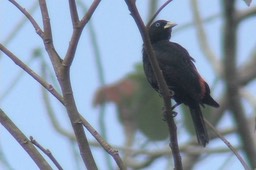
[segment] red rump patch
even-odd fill
[[[204,79],[199,75],[199,81],[201,89],[201,94],[200,95],[201,99],[204,98],[204,97],[206,93],[206,88]]]

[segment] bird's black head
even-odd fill
[[[163,20],[159,20],[155,22],[150,26],[149,31],[149,33],[150,39],[152,43],[163,40],[169,40],[171,37],[172,28],[177,25],[177,24],[167,21]]]

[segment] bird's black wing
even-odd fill
[[[200,76],[198,73],[194,64],[194,60],[184,48],[178,44],[167,41],[161,41],[153,45],[153,47],[161,69],[166,80],[167,84],[175,93],[175,101],[187,104],[195,102],[200,102],[200,96],[202,91],[200,83]]]

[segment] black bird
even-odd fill
[[[195,60],[191,57],[185,48],[178,44],[170,41],[172,29],[176,24],[163,20],[158,20],[152,24],[149,28],[149,35],[153,50],[158,61],[159,65],[169,89],[173,91],[174,93],[173,99],[176,101],[176,105],[183,103],[189,107],[194,125],[196,132],[198,143],[204,146],[209,142],[209,138],[200,107],[205,104],[209,105],[213,107],[219,107],[219,105],[210,95],[210,89],[208,85],[200,75],[197,70],[194,64]],[[159,88],[150,63],[146,50],[143,47],[143,61],[144,71],[148,81],[155,90],[159,93]]]

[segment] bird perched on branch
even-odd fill
[[[174,92],[173,100],[174,99],[178,105],[183,103],[189,107],[194,125],[197,137],[198,143],[204,146],[209,142],[209,138],[200,107],[205,104],[209,105],[213,107],[219,107],[219,105],[210,95],[210,89],[208,85],[198,72],[194,64],[195,60],[191,57],[185,48],[178,44],[168,40],[171,38],[172,29],[176,24],[163,20],[158,20],[150,26],[148,31],[150,39],[153,49],[155,55],[157,59],[165,80],[169,89]],[[144,47],[143,49],[143,61],[144,71],[148,81],[155,90],[159,92],[158,84],[156,79],[148,56]]]

